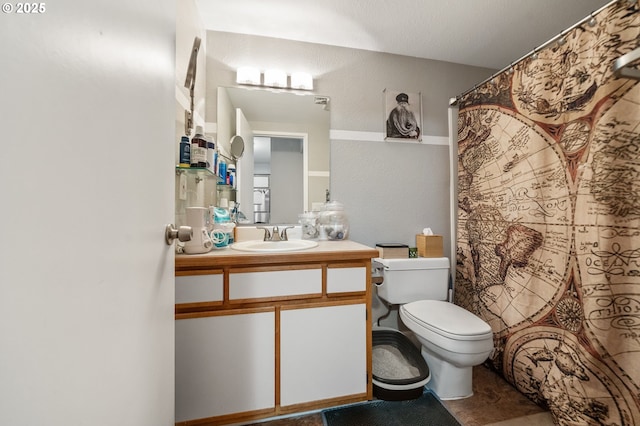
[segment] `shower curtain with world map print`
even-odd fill
[[[455,303],[473,312],[491,325],[496,349],[487,362],[530,399],[549,408],[557,425],[640,425],[640,81],[613,76],[612,65],[618,57],[640,47],[640,16],[638,2],[620,1],[609,5],[595,15],[595,26],[586,22],[566,32],[565,43],[552,43],[459,99],[458,130],[458,216],[456,254]]]

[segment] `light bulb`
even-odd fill
[[[260,85],[260,72],[258,69],[250,67],[242,67],[237,70],[237,75],[236,82],[239,84]]]

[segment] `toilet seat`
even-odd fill
[[[472,367],[480,364],[488,358],[493,350],[493,334],[490,326],[474,314],[452,303],[435,300],[420,300],[400,306],[400,316],[405,325],[413,332],[421,344],[421,352],[429,367],[432,377],[427,386],[443,400],[465,398],[473,394]]]
[[[465,309],[452,303],[438,300],[419,300],[400,306],[400,312],[402,317],[417,327],[424,330],[424,334],[431,334],[441,337],[437,340],[445,339],[461,342],[465,341],[469,342],[483,340],[493,341],[493,333],[490,326],[484,321]],[[423,334],[419,330],[413,330],[419,334]]]

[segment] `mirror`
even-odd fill
[[[233,160],[237,160],[241,158],[244,152],[244,140],[241,135],[236,135],[231,139],[230,146],[230,151]]]
[[[329,97],[303,92],[278,91],[252,87],[219,87],[217,117],[219,148],[227,152],[236,163],[236,173],[237,183],[235,193],[229,196],[239,204],[239,209],[246,219],[240,223],[278,224],[297,224],[298,214],[319,208],[326,200],[329,189],[329,132],[330,126]],[[226,139],[229,146],[223,146]]]

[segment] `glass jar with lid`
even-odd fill
[[[332,201],[326,203],[318,216],[318,224],[320,228],[320,238],[326,237],[329,240],[345,240],[348,238],[349,226],[348,218],[344,210],[343,204],[337,201]]]
[[[316,212],[307,212],[298,215],[299,223],[301,224],[302,234],[302,239],[316,239],[318,236],[318,227],[317,220],[318,216]]]

